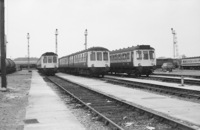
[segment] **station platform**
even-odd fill
[[[160,76],[156,75],[149,75],[149,77],[160,77],[167,78],[171,79],[169,78],[174,79],[181,79],[181,77],[177,77],[166,75],[158,75]],[[189,80],[196,81],[200,81],[200,79],[187,77],[185,76],[183,76],[184,79]]]
[[[141,82],[151,84],[161,85],[170,87],[179,88],[183,89],[190,90],[200,91],[200,86],[196,85],[194,85],[184,84],[182,87],[182,84],[174,83],[163,82],[151,80],[139,79],[127,77],[123,77],[109,76],[104,76],[107,77],[118,79],[124,80],[137,82]],[[198,79],[193,79],[196,80],[200,80]],[[152,75],[152,77],[156,77],[154,76]],[[167,76],[162,76],[165,77]],[[188,79],[187,77],[186,79]]]
[[[28,101],[28,105],[26,109],[26,116],[24,122],[24,130],[85,130],[84,126],[82,125],[70,111],[66,106],[51,88],[44,82],[43,78],[39,75],[37,71],[33,71],[32,74],[31,88],[30,89]]]
[[[104,81],[75,76],[61,73],[57,73],[56,75],[63,78],[76,83],[92,89],[98,91],[102,92],[109,95],[133,105],[140,106],[147,108],[156,113],[158,113],[169,118],[171,118],[174,120],[185,122],[188,125],[192,124],[192,127],[197,130],[200,130],[200,104],[192,102],[181,100],[167,96],[157,94],[140,90],[121,86],[119,85],[115,85],[107,83]]]

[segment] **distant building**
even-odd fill
[[[24,68],[28,68],[28,58],[26,57],[19,57],[21,58],[17,58],[13,60],[15,62],[16,66],[23,69]],[[29,64],[30,68],[36,68],[36,66],[37,60],[40,58],[36,58],[32,57],[33,58],[29,58]]]

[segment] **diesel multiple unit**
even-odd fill
[[[37,68],[39,71],[40,72],[41,72],[47,75],[53,75],[57,72],[58,66],[58,55],[52,52],[47,52],[43,54],[42,54],[38,61],[37,62]]]
[[[59,58],[59,71],[68,73],[77,74],[88,75],[95,76],[99,76],[104,77],[104,75],[108,72],[110,65],[110,63],[109,50],[105,48],[101,47],[93,47],[82,51],[69,55]]]
[[[144,75],[148,76],[152,73],[155,68],[156,62],[155,51],[154,47],[153,49],[150,45],[137,45],[139,46],[134,46],[117,50],[111,51],[110,54],[110,64],[111,62],[110,68],[110,72],[113,73],[126,73],[129,75],[133,74],[137,76]]]

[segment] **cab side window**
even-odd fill
[[[103,52],[103,57],[104,61],[108,61],[108,52]],[[113,56],[112,55],[112,57],[113,57]]]
[[[150,59],[154,59],[154,51],[149,51]]]
[[[91,52],[90,56],[90,60],[93,61],[97,60],[96,59],[95,56],[96,58],[95,52]]]
[[[47,63],[47,58],[48,57],[44,56],[43,61],[43,63]]]
[[[142,59],[142,52],[141,51],[137,51],[136,54],[137,59],[140,60]]]

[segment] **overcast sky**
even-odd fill
[[[84,42],[85,39],[84,34],[85,29],[88,29],[88,47],[101,46],[111,50],[144,44],[148,44],[155,48],[157,57],[173,57],[173,36],[171,30],[173,27],[177,34],[178,48],[179,55],[185,54],[187,57],[196,56],[200,56],[200,0],[5,0],[5,21],[6,25],[5,28],[8,42],[7,47],[7,58],[14,58],[28,56],[27,41],[27,33],[30,33],[30,57],[39,57],[43,52],[51,51],[55,52],[55,30],[58,29],[58,54],[60,57],[85,49]]]

